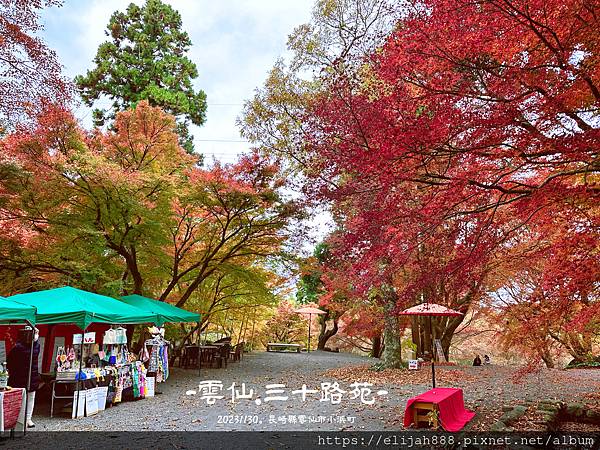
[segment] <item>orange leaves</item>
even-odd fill
[[[126,171],[131,172],[146,170],[159,171],[181,171],[190,167],[197,161],[197,157],[188,154],[179,146],[178,137],[175,131],[175,122],[174,118],[157,107],[152,107],[145,100],[138,103],[134,109],[118,113],[114,125],[115,132],[110,132],[101,137],[103,152],[109,160],[115,162]]]

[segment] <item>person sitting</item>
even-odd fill
[[[479,356],[480,355],[476,355],[476,356],[473,361],[473,366],[481,366],[482,362]]]
[[[484,356],[484,364],[487,365],[491,364],[491,360],[489,356],[487,354],[485,355]]]

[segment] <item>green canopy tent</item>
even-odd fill
[[[193,313],[167,303],[153,299],[134,294],[132,295],[121,297],[121,300],[127,304],[157,315],[158,319],[157,325],[161,326],[165,323],[177,323],[198,322],[200,325],[201,315],[197,313]],[[200,355],[198,355],[198,369],[200,372]]]
[[[0,296],[0,324],[6,325],[14,323],[26,323],[30,325],[35,324],[36,320],[35,314],[37,309],[33,306],[20,303],[5,298]]]
[[[121,300],[127,304],[158,316],[158,322],[155,323],[160,326],[166,323],[174,323],[197,322],[201,320],[200,314],[190,312],[167,303],[138,295],[132,295],[121,297]]]
[[[12,301],[0,296],[0,325],[19,324],[25,323],[30,326],[32,335],[29,362],[29,367],[27,383],[27,387],[25,393],[25,418],[28,405],[28,393],[31,387],[31,379],[33,360],[33,353],[34,341],[33,337],[35,320],[36,308],[31,306]],[[23,427],[23,433],[26,434],[26,420],[24,420]]]
[[[14,295],[10,299],[36,308],[36,323],[43,324],[74,324],[82,330],[81,342],[84,343],[84,332],[91,323],[125,324],[158,323],[157,315],[132,306],[113,298],[67,286],[48,290]],[[80,366],[77,390],[78,391],[76,408],[78,408],[80,386],[83,351],[81,351],[79,360]]]
[[[157,323],[158,319],[157,315],[129,305],[114,298],[93,293],[71,287],[63,287],[35,292],[14,295],[9,299],[25,304],[37,307],[36,323],[43,324],[71,323],[84,330],[92,323],[125,324]]]

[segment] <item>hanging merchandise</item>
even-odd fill
[[[148,368],[148,372],[155,373],[155,381],[158,383],[166,381],[169,375],[168,350],[168,345],[171,343],[163,338],[163,329],[158,330],[155,326],[149,329],[154,335],[152,339],[146,341],[144,345],[144,350],[140,353],[143,355],[148,353],[147,346],[152,347],[149,353]]]
[[[57,372],[59,372],[65,369],[65,363],[67,362],[67,358],[66,353],[64,347],[58,347],[57,349],[56,362],[56,368]]]
[[[76,359],[76,355],[74,347],[70,347],[67,352],[67,359],[70,364],[73,365],[73,363]]]
[[[117,403],[121,402],[122,398],[122,395],[124,387],[124,377],[120,374],[117,379],[116,385],[115,388],[115,395],[113,401],[113,403]]]
[[[117,362],[117,349],[116,347],[112,347],[111,346],[109,355],[109,359],[108,361],[110,365],[115,365]]]
[[[142,349],[142,354],[141,352],[140,357],[141,361],[145,363],[149,361],[150,357],[147,347],[144,345]]]
[[[117,344],[127,344],[127,331],[124,327],[119,327],[114,330],[115,332],[115,339]]]
[[[103,342],[105,344],[117,344],[116,330],[114,329],[108,329],[105,333],[104,335]]]
[[[164,381],[168,380],[169,374],[168,353],[168,346],[164,345],[164,346],[160,347],[159,354],[161,361],[163,369],[164,377]]]

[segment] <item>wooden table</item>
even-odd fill
[[[191,366],[193,367],[197,366],[199,350],[197,345],[189,345],[184,347],[182,356],[180,360],[180,366],[187,369]]]
[[[215,345],[201,345],[199,348],[200,367],[202,367],[202,363],[206,363],[211,366],[215,358],[214,358],[221,346]]]

